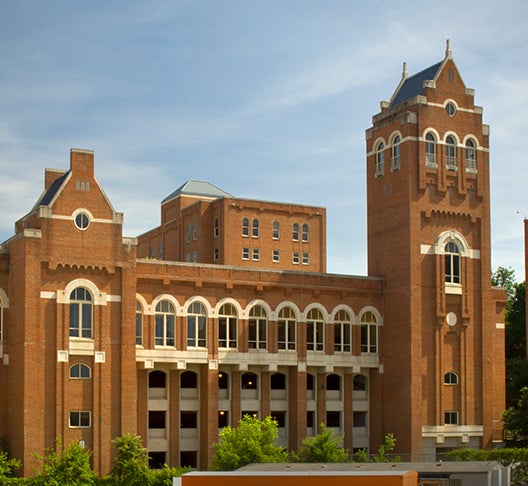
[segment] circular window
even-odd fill
[[[75,217],[75,224],[79,229],[83,230],[87,229],[90,223],[90,221],[88,215],[84,213],[78,213]]]
[[[450,102],[448,102],[445,107],[446,111],[449,116],[454,116],[456,112],[456,107],[454,103]]]

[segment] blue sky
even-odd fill
[[[476,90],[475,103],[484,107],[484,122],[491,125],[492,264],[515,268],[518,280],[524,279],[522,215],[528,214],[528,200],[525,189],[528,176],[525,128],[528,109],[528,31],[525,24],[528,8],[526,0],[421,2],[417,1],[291,0],[69,1],[3,0],[0,19],[0,242],[12,236],[14,222],[30,209],[42,190],[44,167],[69,168],[69,151],[72,147],[95,150],[95,173],[116,209],[125,213],[125,236],[135,236],[159,224],[159,201],[190,178],[210,181],[235,196],[327,207],[328,271],[338,273],[366,275],[365,130],[379,109],[379,102],[390,98],[401,76],[402,64],[406,60],[410,75],[443,59],[447,37],[466,86]]]

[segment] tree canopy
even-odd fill
[[[302,462],[313,463],[317,462],[330,463],[339,463],[348,461],[348,454],[347,450],[339,446],[342,437],[335,434],[334,430],[327,428],[323,422],[320,426],[322,431],[317,435],[313,437],[307,437],[302,441],[302,445],[297,454],[293,456],[295,460]]]

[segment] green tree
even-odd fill
[[[212,464],[212,470],[233,470],[245,465],[253,463],[264,463],[285,462],[287,456],[283,449],[276,445],[278,438],[278,423],[269,416],[262,421],[245,414],[239,423],[238,427],[224,427],[220,433],[220,443],[213,443],[214,453]]]
[[[143,447],[141,437],[130,434],[125,434],[112,441],[113,446],[118,450],[114,462],[114,467],[111,474],[115,485],[142,486],[150,485],[153,481],[153,474],[148,465],[148,455],[147,450]]]
[[[492,285],[506,288],[508,297],[508,301],[513,297],[514,293],[514,288],[516,284],[515,273],[514,269],[510,267],[507,268],[499,266],[492,274]]]
[[[293,459],[300,462],[313,463],[317,462],[332,463],[340,463],[348,461],[348,453],[346,449],[339,447],[339,443],[342,439],[342,436],[335,435],[334,430],[327,428],[323,422],[321,425],[321,432],[317,435],[313,437],[307,437],[302,441],[302,445],[297,454],[292,455]]]
[[[61,440],[57,440],[57,450],[53,449],[48,449],[44,457],[37,456],[42,462],[42,467],[37,472],[35,476],[29,483],[33,485],[58,486],[86,486],[95,485],[96,478],[90,466],[91,451],[87,451],[77,442],[72,442],[68,447],[64,448]]]
[[[2,482],[1,480],[13,477],[13,471],[21,467],[21,462],[16,459],[9,459],[7,452],[2,451],[0,454],[0,485]]]
[[[515,407],[510,407],[504,412],[503,417],[506,429],[512,433],[515,438],[519,436],[524,436],[528,435],[528,387],[525,386],[521,389],[519,398]]]
[[[526,310],[525,283],[515,284],[512,297],[508,301],[506,312],[506,355],[508,359],[515,358],[521,358],[526,359],[526,329],[525,325],[526,319]]]
[[[384,462],[399,461],[399,457],[391,459],[389,457],[389,453],[395,449],[396,439],[392,433],[384,435],[384,440],[377,452],[374,456],[372,462],[376,462],[379,463]]]

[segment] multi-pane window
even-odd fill
[[[69,426],[77,428],[89,428],[91,425],[91,412],[87,411],[71,411],[69,414]]]
[[[444,384],[451,385],[458,385],[458,376],[456,373],[452,372],[449,372],[444,375]]]
[[[250,310],[249,319],[249,333],[248,346],[252,349],[267,349],[267,337],[268,317],[265,309],[261,306],[257,305]]]
[[[285,350],[296,350],[296,318],[294,310],[290,307],[285,307],[280,310],[278,317],[278,349]]]
[[[257,261],[261,260],[260,259],[260,250],[258,248],[254,248],[252,251],[252,260]]]
[[[304,242],[308,242],[309,240],[309,225],[306,223],[305,222],[302,226],[302,241]]]
[[[272,227],[272,235],[273,239],[280,239],[280,224],[278,221],[274,221]]]
[[[304,265],[308,265],[309,263],[309,253],[307,252],[303,252],[302,257],[302,264]]]
[[[367,381],[366,376],[362,375],[355,375],[353,379],[353,391],[366,391],[367,389]]]
[[[214,261],[218,261],[219,257],[219,250],[220,249],[216,248],[215,247],[213,255]]]
[[[362,428],[367,426],[367,412],[363,411],[357,411],[353,412],[353,427],[362,427]]]
[[[351,352],[351,317],[349,313],[345,310],[341,310],[335,315],[334,332],[334,351],[341,352]]]
[[[199,302],[193,302],[188,306],[187,323],[187,347],[206,347],[207,333],[207,313],[204,305]]]
[[[375,316],[372,312],[365,312],[361,318],[361,353],[377,353],[377,341],[378,337],[377,320]]]
[[[249,260],[250,254],[250,249],[246,247],[245,246],[242,250],[242,259],[245,260]]]
[[[396,135],[393,140],[392,143],[391,169],[392,171],[399,170],[400,168],[400,145],[401,139],[399,135]]]
[[[294,241],[298,241],[299,239],[299,224],[297,223],[293,223],[292,228],[292,240]]]
[[[295,264],[299,264],[300,260],[299,252],[293,252],[292,258],[292,262]]]
[[[448,242],[445,246],[444,250],[445,252],[445,282],[448,283],[460,284],[460,251],[457,245],[453,242]]]
[[[469,139],[466,142],[465,155],[466,161],[466,171],[471,172],[476,172],[476,155],[475,144],[473,140]]]
[[[436,152],[436,139],[433,133],[427,132],[425,139],[426,143],[425,144],[426,166],[431,167],[437,167]]]
[[[312,309],[308,312],[306,325],[307,327],[307,350],[312,351],[323,351],[324,347],[324,321],[323,316],[321,311],[317,309]]]
[[[219,348],[237,348],[238,318],[236,308],[231,304],[227,303],[220,308],[218,321],[219,323]]]
[[[446,139],[446,144],[445,148],[446,152],[446,165],[448,170],[456,170],[457,166],[456,153],[456,142],[453,136],[448,136]]]
[[[198,261],[198,259],[197,250],[194,250],[193,253],[193,257],[192,259],[193,263],[197,263]]]
[[[91,370],[89,366],[85,364],[81,363],[79,363],[71,366],[69,370],[69,377],[73,379],[87,379],[91,378]]]
[[[155,312],[155,345],[160,346],[175,346],[175,309],[172,303],[166,300],[162,300],[156,305]]]
[[[143,310],[141,305],[137,300],[136,303],[136,345],[142,345],[143,329]]]
[[[214,221],[214,228],[213,233],[214,237],[218,237],[219,235],[219,222],[218,218],[215,218]]]
[[[382,176],[384,173],[384,151],[385,147],[383,142],[381,141],[376,145],[375,152],[375,176]]]
[[[192,224],[188,223],[186,229],[186,242],[189,243],[190,243],[191,239],[191,225]]]
[[[457,411],[446,411],[444,414],[444,423],[447,425],[458,425],[459,423],[459,415]]]
[[[249,220],[248,218],[244,218],[242,221],[242,236],[247,237],[249,237]]]
[[[87,289],[80,287],[73,290],[70,295],[70,303],[69,307],[70,311],[70,320],[69,333],[70,337],[93,338],[93,303],[92,296]]]
[[[196,221],[193,224],[193,240],[197,240],[198,238],[198,225]]]
[[[280,250],[273,250],[272,258],[273,262],[279,262],[280,260]]]
[[[255,237],[259,237],[260,227],[259,220],[255,218],[252,223],[252,236]]]

